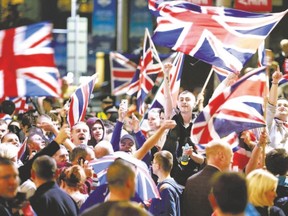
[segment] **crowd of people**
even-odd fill
[[[66,111],[64,107],[54,107],[55,99],[46,97],[42,102],[41,112],[29,111],[23,114],[15,114],[15,103],[5,100],[1,105],[0,136],[0,216],[18,215],[59,216],[90,216],[119,216],[128,215],[183,216],[270,215],[288,215],[288,182],[286,178],[288,167],[288,99],[280,96],[278,84],[285,71],[276,70],[271,76],[266,117],[266,128],[244,131],[239,136],[239,147],[250,153],[249,157],[239,169],[232,171],[233,164],[239,164],[239,158],[235,158],[231,146],[227,141],[215,139],[206,144],[204,151],[191,141],[191,130],[195,117],[203,108],[204,95],[200,94],[196,97],[189,91],[185,90],[179,93],[177,102],[173,101],[169,86],[169,74],[172,64],[166,63],[164,70],[164,85],[165,105],[163,109],[153,108],[147,112],[147,130],[142,130],[139,116],[132,107],[128,108],[121,102],[117,108],[113,97],[105,97],[102,101],[102,111],[98,113],[87,113],[85,121],[81,121],[69,127],[65,119]],[[141,182],[139,175],[140,171],[148,174],[152,188],[157,192],[146,201],[138,189]],[[223,83],[224,87],[232,84],[238,76],[228,76]],[[285,49],[283,53],[287,56],[287,40],[281,43]],[[97,171],[102,164],[107,164],[100,172]]]

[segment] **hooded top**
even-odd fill
[[[95,139],[92,134],[92,128],[95,123],[98,122],[102,125],[103,129],[103,136],[101,140],[100,140],[101,142],[104,138],[106,132],[104,124],[102,120],[96,117],[92,117],[88,119],[87,119],[86,123],[88,126],[90,130],[91,139],[88,141],[88,145],[90,145],[94,147],[96,147],[94,146],[98,143]]]

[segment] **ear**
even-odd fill
[[[31,178],[34,182],[34,180],[36,176],[35,172],[32,168],[31,171]]]
[[[211,193],[208,195],[208,199],[210,203],[210,204],[214,211],[218,208],[217,202],[215,196],[214,197],[213,193]]]

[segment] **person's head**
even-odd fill
[[[230,166],[232,161],[233,153],[230,145],[226,142],[222,140],[211,140],[207,145],[205,149],[207,160],[207,164],[210,165],[216,166],[218,168],[222,171],[226,171],[230,169]]]
[[[21,124],[21,128],[25,134],[26,135],[28,135],[28,132],[30,128],[36,124],[36,120],[34,116],[30,114],[27,113],[23,115],[22,118],[20,126]]]
[[[1,197],[7,200],[7,199],[11,199],[15,197],[18,191],[18,187],[20,182],[18,169],[17,168],[13,161],[7,158],[0,157],[0,197]]]
[[[43,182],[54,181],[57,168],[56,162],[52,157],[45,155],[44,155],[35,159],[32,165],[31,174],[32,179],[35,183],[37,187],[37,183],[35,182]]]
[[[32,152],[34,151],[37,152],[44,148],[46,145],[45,140],[44,140],[42,135],[38,133],[30,133],[27,140],[27,144],[31,153]]]
[[[128,134],[126,134],[122,136],[120,140],[119,146],[119,150],[122,151],[130,153],[133,153],[136,149],[135,145],[135,141],[132,135]]]
[[[106,97],[102,99],[102,101],[101,106],[103,110],[107,107],[112,106],[113,106],[114,101],[113,100],[111,96],[106,96]]]
[[[12,101],[6,100],[4,100],[1,104],[1,109],[2,113],[9,114],[7,115],[12,115],[14,113],[15,109],[15,105]]]
[[[173,162],[173,156],[169,151],[163,150],[158,152],[157,151],[154,155],[154,158],[152,162],[152,169],[154,174],[158,176],[158,173],[161,172],[166,174],[170,174],[171,170],[172,170]]]
[[[269,151],[266,155],[265,160],[265,164],[268,171],[269,171],[276,176],[280,175],[281,176],[286,176],[288,169],[288,154],[284,148],[282,149],[278,148],[280,149],[273,149]]]
[[[279,98],[277,101],[275,117],[281,119],[279,120],[287,121],[288,119],[288,100],[285,98]]]
[[[247,175],[248,195],[249,199],[249,203],[250,201],[252,205],[259,207],[269,206],[273,206],[274,202],[274,198],[275,199],[277,195],[276,191],[278,183],[278,180],[273,174],[266,170],[261,169],[257,169],[252,171]]]
[[[10,143],[14,145],[18,148],[21,146],[19,139],[19,138],[15,133],[11,133],[10,132],[6,133],[3,137],[2,136],[1,143]]]
[[[0,141],[4,135],[8,132],[8,125],[6,121],[2,119],[0,119]]]
[[[18,153],[19,148],[14,145],[10,143],[1,143],[0,146],[0,157],[3,158],[7,158],[13,161],[16,165],[17,167]]]
[[[105,132],[105,128],[103,123],[102,120],[96,117],[90,117],[86,122],[90,130],[91,138],[91,142],[93,141],[96,143],[92,146],[95,146],[95,144],[101,142],[99,141],[103,140]],[[90,145],[90,142],[89,143]]]
[[[246,179],[242,174],[235,172],[219,172],[214,174],[211,181],[211,193],[209,196],[209,200],[213,208],[219,216],[226,215],[236,215],[240,214],[244,212],[248,201],[248,196]]]
[[[72,164],[74,165],[79,164],[79,160],[80,158],[85,160],[89,159],[88,156],[89,158],[88,150],[88,146],[84,144],[80,144],[82,145],[79,145],[74,148],[73,149],[70,154],[70,159]]]
[[[67,168],[64,172],[64,178],[62,178],[61,186],[65,189],[66,187],[70,188],[74,188],[79,190],[84,183],[86,179],[86,175],[84,169],[79,165],[74,165],[72,166]]]
[[[194,95],[190,92],[186,90],[182,92],[178,95],[177,105],[181,113],[192,113],[194,107],[196,102],[196,99]]]
[[[119,158],[114,161],[109,167],[107,171],[107,178],[108,186],[110,190],[111,194],[121,194],[124,200],[130,200],[130,198],[134,196],[135,192],[136,182],[136,168],[134,165],[127,161]]]
[[[103,140],[104,141],[100,141],[94,148],[94,152],[97,159],[101,158],[105,156],[113,153],[114,151],[112,145],[109,141]]]
[[[288,54],[288,39],[282,39],[280,42],[280,47],[282,51],[287,58]]]
[[[60,148],[53,156],[53,157],[55,160],[57,164],[57,166],[64,164],[66,164],[69,160],[69,154],[65,146],[61,145],[60,144]]]
[[[108,215],[106,216],[128,216],[126,215],[135,216],[147,216],[151,215],[146,212],[138,203],[132,202],[119,202],[112,206],[110,210],[108,211]]]
[[[84,122],[77,122],[71,129],[71,141],[76,145],[84,144],[88,145],[87,144],[90,139],[91,138],[89,129],[88,125]]]
[[[42,102],[43,108],[45,113],[49,113],[53,108],[53,102],[54,104],[53,98],[49,97],[47,97],[43,99],[43,104]]]
[[[155,130],[159,129],[160,125],[161,127],[160,109],[158,108],[151,108],[153,109],[149,110],[148,115],[148,124],[150,128],[150,130]]]

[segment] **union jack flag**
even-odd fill
[[[265,120],[263,114],[264,95],[266,83],[265,67],[260,67],[246,74],[231,86],[226,88],[220,93],[214,97],[197,117],[192,127],[191,134],[193,143],[206,144],[213,139],[218,139],[227,136],[233,132],[237,133],[254,128],[265,127]]]
[[[246,63],[256,51],[262,42],[287,12],[288,10],[278,13],[269,13],[263,14],[247,12],[228,8],[207,6],[200,6],[184,1],[173,1],[163,2],[159,4],[157,0],[149,0],[149,9],[157,18],[157,27],[154,32],[153,39],[154,43],[160,46],[165,46],[192,56],[210,64],[232,71],[240,71]]]
[[[67,121],[70,127],[74,126],[77,122],[85,120],[84,119],[86,114],[86,110],[88,105],[91,93],[93,92],[94,86],[97,80],[98,79],[97,74],[94,74],[90,79],[79,86],[74,93],[70,96],[69,103],[69,107],[67,115]]]
[[[221,83],[226,77],[227,77],[230,72],[231,74],[231,72],[222,68],[216,67],[217,66],[212,66],[212,67],[218,78]]]
[[[154,85],[157,78],[158,74],[162,72],[162,66],[161,61],[155,48],[152,40],[147,29],[146,28],[143,47],[143,56],[141,56],[137,69],[133,78],[129,86],[129,90],[128,90],[127,94],[131,95],[135,95],[137,92],[137,109],[140,114],[144,114],[145,107],[145,103],[144,101],[149,91],[151,91]]]
[[[24,113],[28,111],[29,110],[29,106],[27,100],[29,99],[26,97],[19,97],[17,98],[12,98],[8,99],[11,100],[15,105],[15,113]]]
[[[129,85],[135,73],[137,66],[138,65],[121,54],[116,52],[110,52],[110,60],[111,80],[111,90],[112,94],[117,96],[118,95],[126,94],[129,88]]]
[[[58,79],[59,74],[54,62],[54,52],[51,46],[52,36],[52,24],[44,22],[0,31],[0,97],[7,96],[11,97],[34,96],[48,96],[59,97],[59,91],[60,89]]]
[[[279,86],[285,86],[283,85],[288,83],[288,74],[284,74],[283,76],[279,81]]]

